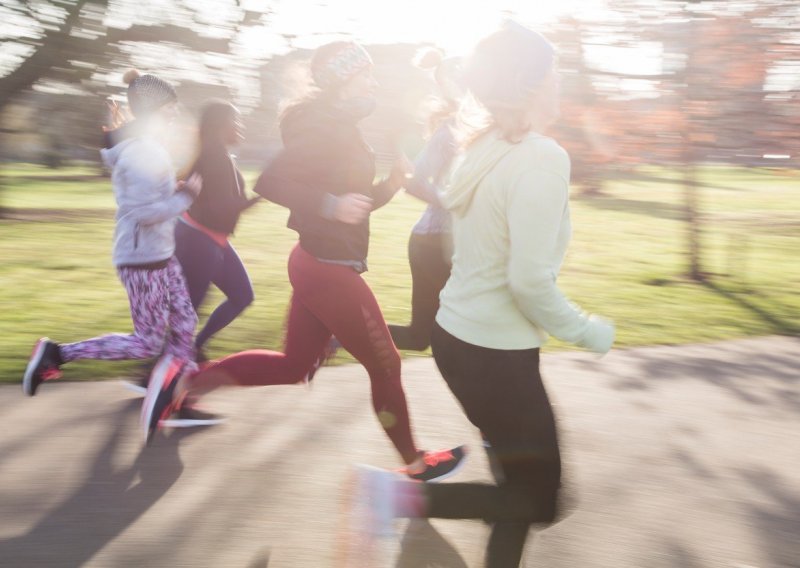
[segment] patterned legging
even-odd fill
[[[134,329],[134,334],[109,334],[79,342],[59,345],[63,362],[85,359],[118,360],[152,358],[166,352],[183,361],[194,361],[193,333],[197,324],[197,317],[191,303],[179,262],[173,257],[163,269],[148,269],[126,267],[118,268],[118,274],[128,294]]]

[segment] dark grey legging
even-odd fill
[[[451,265],[444,246],[445,240],[450,238],[450,234],[420,234],[412,233],[408,246],[409,261],[412,277],[412,308],[411,321],[408,326],[389,325],[389,329],[397,349],[424,351],[430,346],[431,332],[439,306],[439,294],[450,276]]]
[[[530,524],[549,523],[556,518],[561,472],[561,463],[554,415],[539,373],[539,349],[499,350],[476,346],[459,340],[434,323],[432,335],[433,354],[440,371],[470,420],[491,444],[505,479],[498,485],[479,483],[426,484],[427,516],[434,518],[467,519],[481,519],[494,524],[486,555],[486,566],[492,568],[519,566]]]
[[[175,231],[176,249],[175,255],[179,261],[183,270],[192,304],[197,311],[204,299],[212,283],[224,293],[227,298],[213,312],[203,328],[196,336],[195,346],[199,349],[216,333],[233,321],[254,299],[253,288],[248,275],[236,251],[229,242],[225,248],[220,246],[207,235],[183,222],[177,222]]]

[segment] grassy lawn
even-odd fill
[[[684,226],[681,220],[681,190],[677,184],[625,180],[611,183],[606,198],[572,199],[574,238],[560,281],[565,294],[586,309],[613,318],[618,325],[618,347],[696,342],[779,333],[800,333],[800,176],[761,169],[709,168],[702,170],[700,180],[713,187],[702,189],[705,270],[712,274],[711,284],[696,284],[684,280]],[[0,331],[0,382],[19,381],[33,342],[42,334],[62,342],[75,341],[108,332],[124,332],[131,329],[127,300],[110,261],[114,209],[109,180],[90,177],[97,171],[87,167],[54,171],[26,165],[16,165],[1,171],[2,203],[11,212],[0,224]],[[280,348],[284,315],[290,291],[284,263],[296,236],[285,227],[287,210],[265,202],[247,212],[233,240],[250,272],[256,291],[255,305],[210,343],[210,353],[215,356],[251,347]],[[410,316],[410,278],[406,255],[408,233],[423,205],[401,194],[391,204],[374,214],[369,279],[389,322],[406,322]],[[65,367],[66,379],[115,377],[131,369],[131,363],[81,362]],[[202,310],[201,322],[221,297],[214,290]],[[652,168],[646,174],[677,179],[676,173]],[[553,340],[547,350],[569,348]]]

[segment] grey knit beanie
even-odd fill
[[[167,82],[151,74],[140,75],[137,70],[129,70],[123,78],[128,85],[127,96],[129,106],[134,116],[140,117],[154,111],[167,104],[177,100],[177,95],[174,88]]]
[[[341,41],[327,44],[317,49],[311,61],[311,73],[315,84],[323,90],[342,86],[351,78],[366,68],[372,66],[373,62],[366,50],[359,44],[349,41]]]
[[[540,34],[513,21],[509,21],[501,29],[481,41],[467,62],[463,74],[464,83],[483,104],[489,107],[513,107],[523,104],[530,91],[539,86],[555,65],[555,50],[550,42]]]

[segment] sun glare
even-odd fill
[[[464,2],[460,0],[408,0],[401,2],[354,0],[339,0],[330,3],[302,0],[275,4],[266,26],[249,31],[241,40],[245,52],[254,55],[265,55],[285,52],[292,48],[314,48],[328,41],[349,37],[368,44],[407,43],[429,43],[441,48],[449,55],[464,55],[482,37],[498,27],[503,20],[512,17],[524,24],[534,26],[546,24],[565,14],[594,13],[604,8],[605,0],[562,0],[557,3],[541,3],[500,0],[493,2]]]

